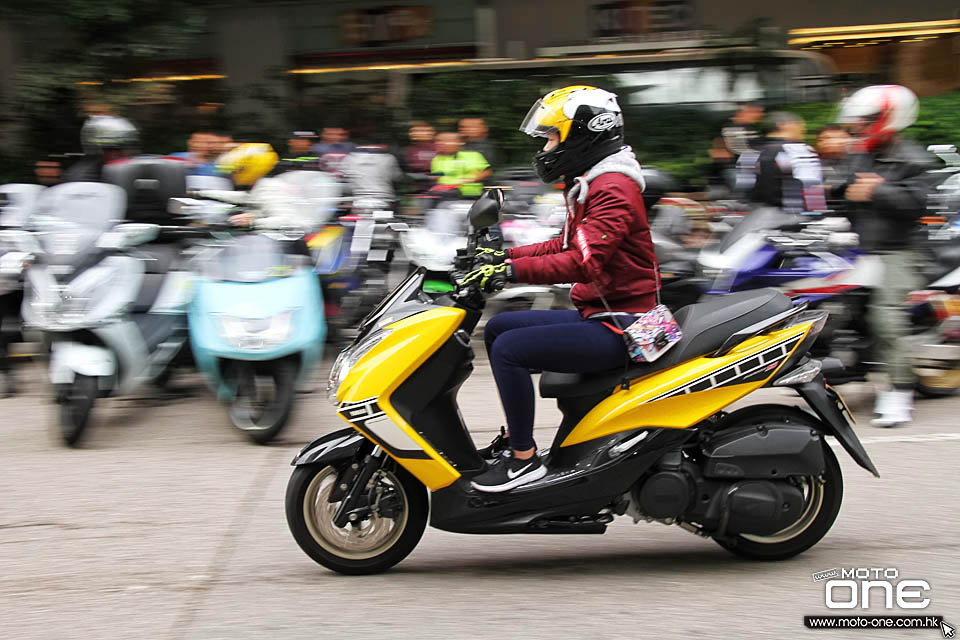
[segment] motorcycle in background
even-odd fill
[[[308,256],[291,252],[291,246],[300,236],[286,237],[276,231],[256,234],[229,236],[209,247],[197,258],[199,265],[188,315],[190,341],[197,366],[218,399],[226,404],[231,423],[258,444],[266,444],[275,438],[287,424],[294,408],[297,384],[307,379],[322,356],[326,330],[321,292]]]
[[[725,293],[770,286],[777,287],[795,300],[829,312],[827,324],[811,351],[815,357],[834,357],[846,366],[832,373],[828,380],[833,384],[864,380],[871,369],[878,364],[873,359],[874,338],[866,319],[871,291],[882,285],[882,257],[860,252],[856,234],[849,231],[849,221],[844,218],[814,218],[785,214],[775,209],[761,208],[752,212],[719,243],[701,252],[698,258],[699,275],[706,281],[708,293]],[[917,390],[928,395],[948,395],[960,390],[960,345],[950,329],[960,318],[952,319],[960,308],[953,305],[931,306],[935,302],[942,303],[951,293],[950,280],[944,280],[944,285],[932,290],[929,295],[914,294],[911,312],[913,332],[907,339],[920,383]]]
[[[305,240],[313,256],[315,268],[323,289],[328,329],[328,338],[332,343],[349,342],[361,320],[389,290],[389,279],[395,256],[400,245],[400,235],[408,229],[407,223],[396,220],[389,203],[370,199],[358,199],[353,201],[348,212],[307,236]]]
[[[157,239],[161,227],[150,223],[123,223],[128,197],[123,188],[110,184],[81,182],[51,186],[38,201],[31,232],[19,235],[20,249],[36,257],[26,273],[26,290],[22,312],[24,324],[42,331],[51,348],[50,379],[54,387],[62,440],[75,447],[86,430],[97,398],[128,393],[146,382],[161,380],[184,350],[187,338],[185,311],[190,292],[190,274],[179,265],[179,247],[174,244],[144,245]],[[142,182],[149,189],[150,180]]]
[[[0,186],[0,377],[5,382],[0,397],[16,394],[17,385],[10,358],[9,346],[20,338],[22,325],[20,316],[23,294],[23,272],[33,258],[31,254],[17,250],[16,235],[30,215],[40,194],[44,191],[45,187],[40,185],[14,183]]]

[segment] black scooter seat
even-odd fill
[[[540,381],[540,394],[546,398],[578,397],[603,392],[619,385],[624,378],[632,379],[669,368],[683,362],[719,349],[731,335],[754,324],[790,310],[792,306],[791,299],[775,289],[768,288],[722,295],[704,296],[699,302],[683,307],[674,316],[682,328],[683,336],[679,343],[654,363],[632,364],[626,371],[622,368],[607,371],[576,373],[543,372]]]

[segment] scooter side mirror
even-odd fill
[[[99,249],[107,249],[120,250],[149,242],[157,238],[159,234],[159,226],[154,224],[136,223],[120,224],[101,236],[96,244]]]
[[[500,213],[504,203],[504,195],[502,190],[498,188],[494,188],[486,191],[478,200],[474,202],[469,211],[469,218],[471,226],[475,229],[484,229],[493,226],[499,221]]]

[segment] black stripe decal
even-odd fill
[[[359,429],[371,440],[392,455],[399,458],[413,459],[432,460],[431,456],[424,450],[403,450],[392,447],[378,438],[373,430],[366,428],[366,424],[371,420],[385,415],[384,411],[378,406],[377,397],[372,397],[364,400],[352,402],[341,402],[338,412]]]
[[[752,354],[721,369],[704,375],[682,386],[663,393],[643,403],[645,404],[684,394],[699,392],[727,386],[765,379],[793,349],[804,335],[798,335],[787,339],[757,354]]]

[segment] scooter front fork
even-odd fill
[[[343,495],[342,502],[333,519],[335,526],[342,528],[350,522],[362,520],[361,514],[357,512],[367,491],[367,487],[374,475],[384,463],[385,455],[383,450],[380,446],[376,446],[360,463],[353,462],[337,480],[338,484],[331,496],[331,502],[335,496]]]

